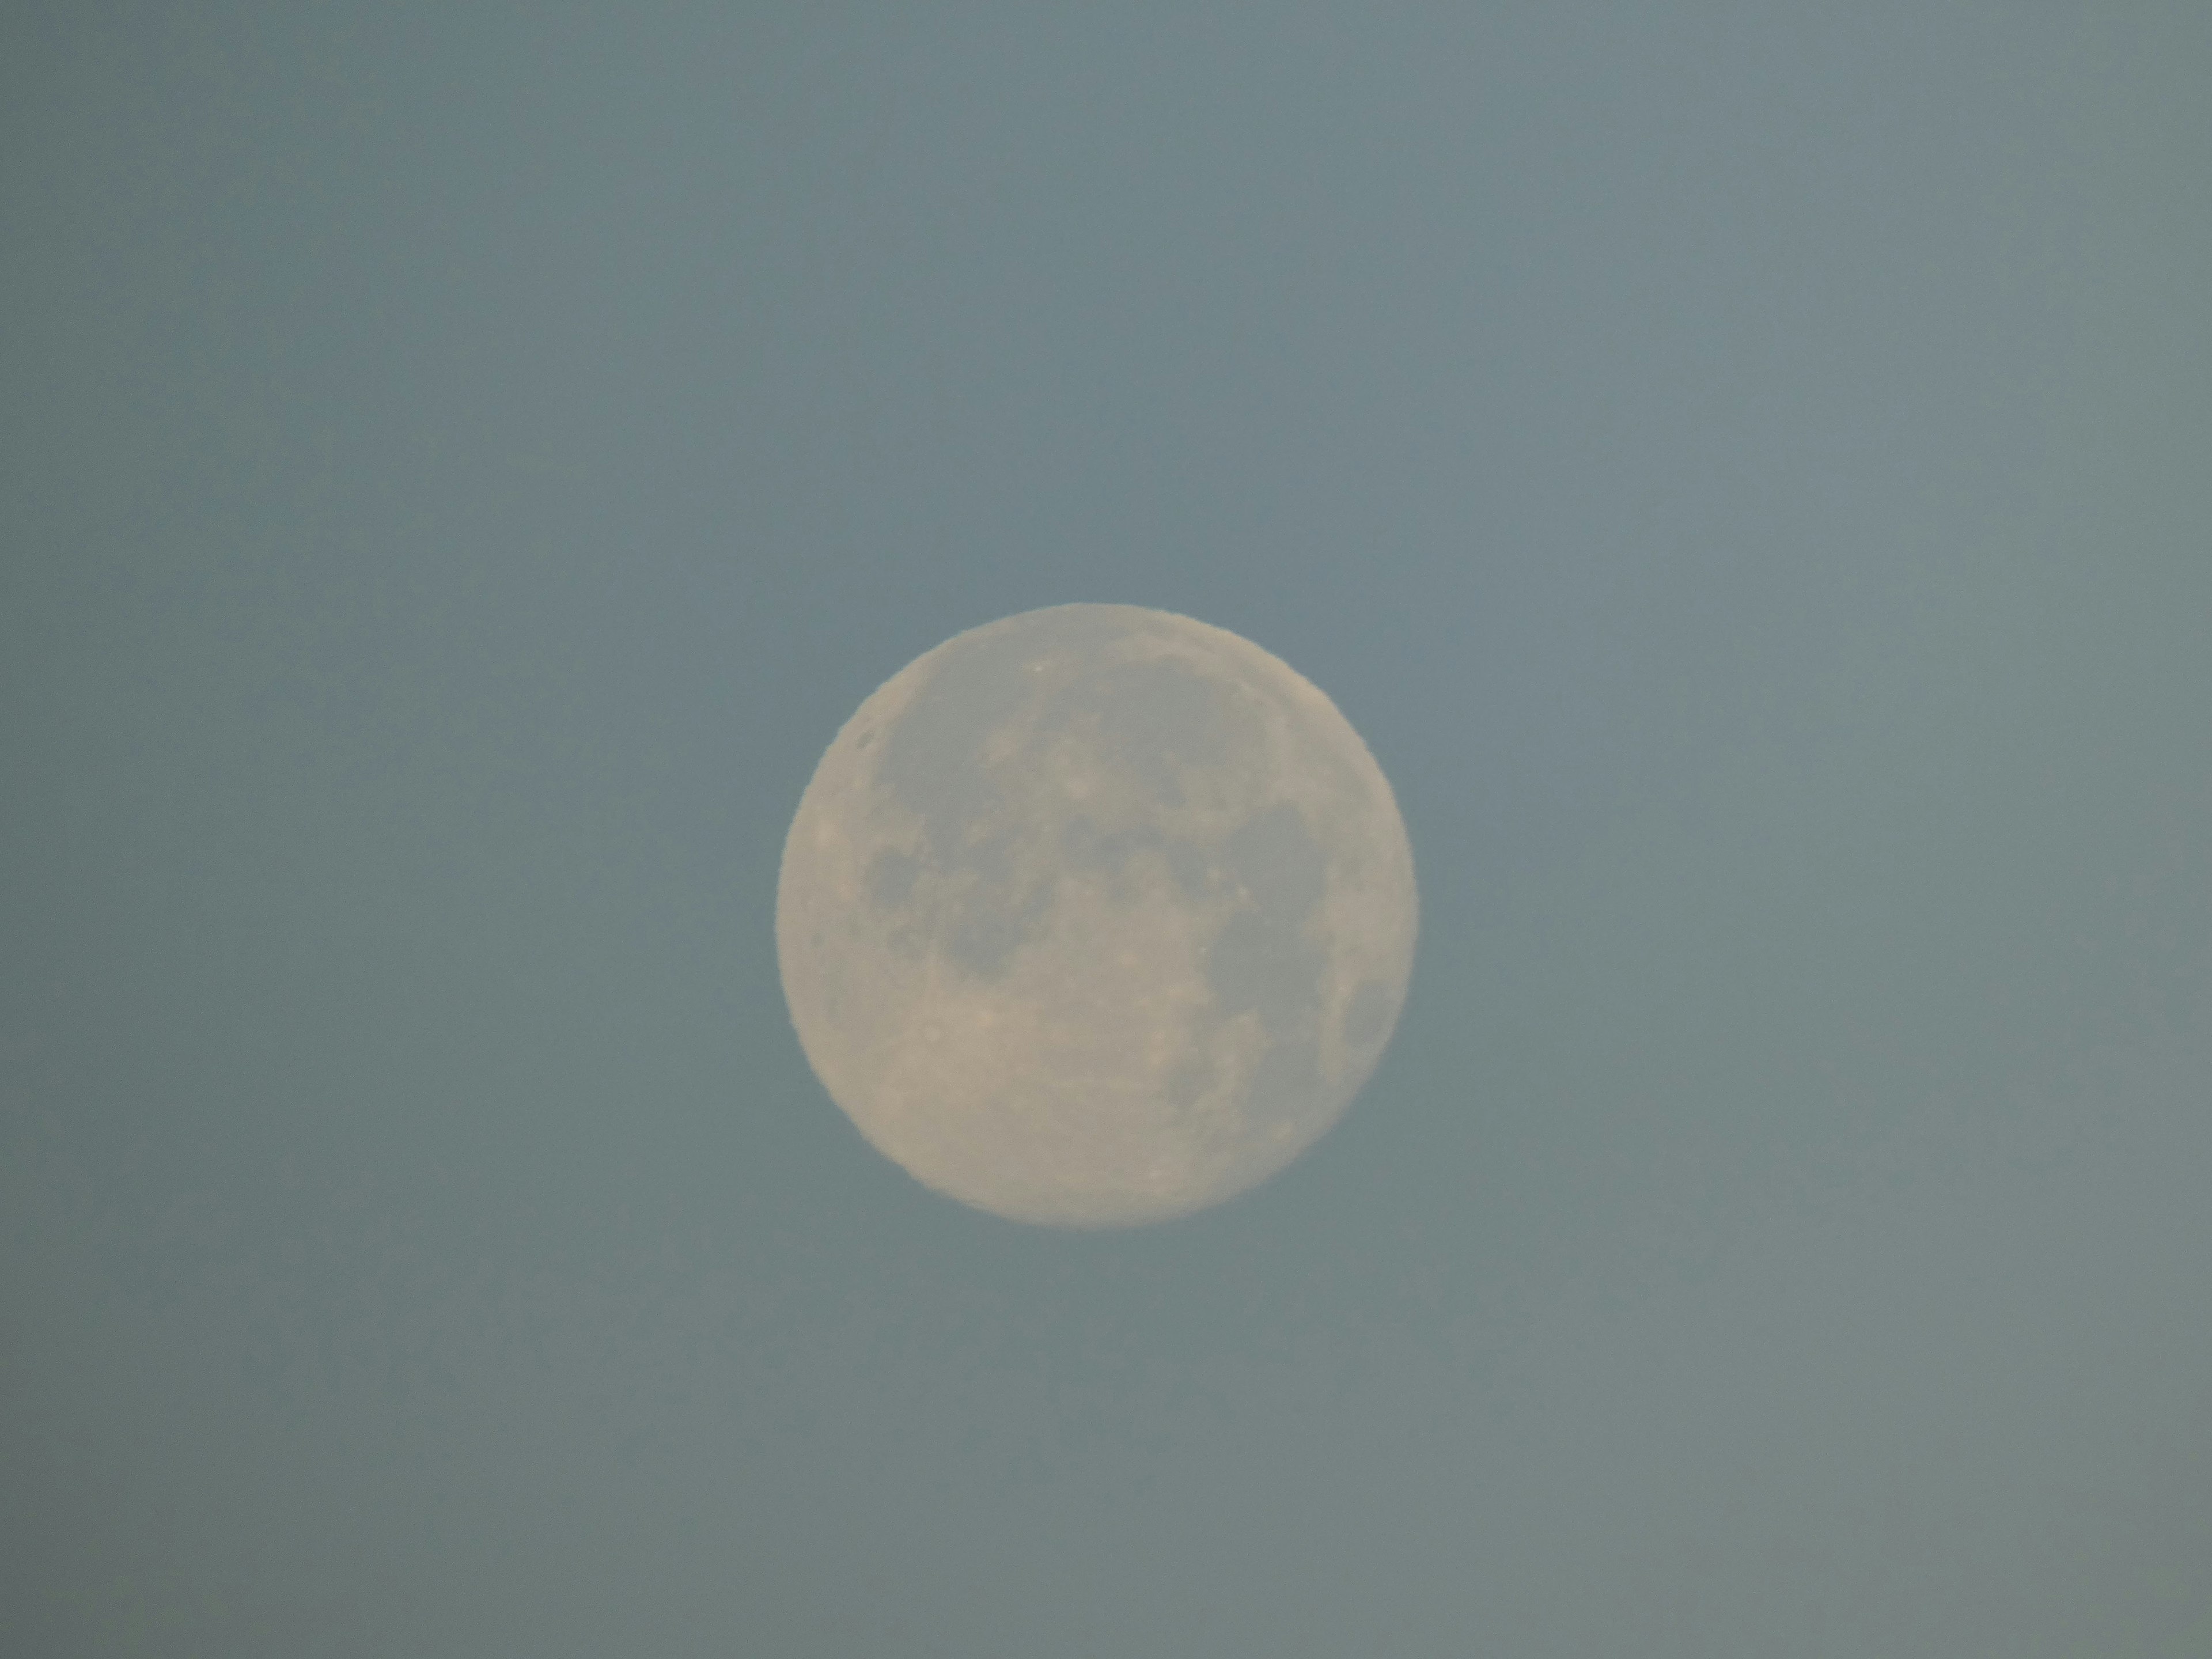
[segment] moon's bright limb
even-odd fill
[[[1335,1122],[1372,1070],[1396,1022],[1411,971],[1418,915],[1411,851],[1391,789],[1358,734],[1324,695],[1281,661],[1234,634],[1176,615],[1139,607],[1075,604],[1013,616],[959,635],[916,659],[868,698],[836,737],[805,791],[782,855],[775,924],[783,986],[805,1052],[827,1090],[872,1144],[927,1185],[982,1210],[1067,1227],[1128,1225],[1187,1212],[1244,1190],[1279,1170]]]

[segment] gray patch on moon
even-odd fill
[[[945,955],[967,974],[992,980],[1002,975],[1014,951],[1034,933],[1051,900],[1048,885],[1021,891],[1014,884],[1006,832],[978,836],[975,830],[1004,813],[1005,797],[984,765],[984,742],[1033,701],[1036,645],[1010,632],[984,637],[947,656],[889,733],[876,778],[921,819],[929,865],[947,878],[953,911],[940,931]],[[903,878],[909,893],[921,864],[909,872],[879,857],[870,879],[878,903],[904,902],[887,896]]]
[[[1279,801],[1249,819],[1229,837],[1223,848],[1227,872],[1261,911],[1302,923],[1324,894],[1327,881],[1328,857],[1311,835],[1296,805]]]
[[[1218,764],[1227,753],[1219,690],[1211,680],[1172,659],[1121,664],[1084,677],[1058,691],[1042,724],[1046,731],[1086,730],[1099,757],[1134,778],[1155,799],[1170,805],[1182,805],[1182,768]]]
[[[1303,1123],[1327,1103],[1319,1069],[1317,1046],[1310,1034],[1301,1040],[1274,1042],[1261,1057],[1252,1076],[1246,1120],[1271,1125],[1286,1119]]]
[[[1030,702],[1035,691],[1027,665],[1036,655],[1036,645],[1011,631],[986,636],[948,654],[891,729],[875,776],[920,817],[932,852],[940,865],[951,868],[959,864],[969,824],[998,805],[1000,796],[982,763],[983,741]]]
[[[1207,957],[1207,977],[1224,1014],[1257,1012],[1272,1036],[1279,1041],[1306,1029],[1317,1009],[1325,964],[1320,946],[1307,937],[1307,924],[1326,887],[1327,860],[1294,805],[1279,802],[1239,827],[1222,848],[1224,872],[1244,902],[1216,935]]]
[[[1220,765],[1229,750],[1219,689],[1203,675],[1173,659],[1115,663],[1059,684],[1039,711],[1040,678],[1053,665],[1127,637],[1124,631],[1085,613],[1054,617],[1048,629],[987,635],[948,655],[890,732],[876,778],[920,817],[931,866],[951,880],[954,908],[943,933],[946,957],[971,975],[994,980],[1004,973],[1014,952],[1035,936],[1051,906],[1051,884],[1018,883],[1005,830],[988,834],[1012,808],[985,758],[986,744],[1027,719],[1017,750],[995,763],[1018,772],[1035,764],[1043,743],[1072,732],[1085,743],[1099,762],[1133,781],[1157,801],[1180,804],[1182,768]],[[1107,874],[1123,902],[1134,896],[1127,866],[1139,848],[1156,848],[1187,896],[1204,890],[1206,860],[1198,848],[1140,829],[1104,831],[1080,818],[1064,830],[1065,848],[1076,861]],[[884,854],[870,870],[870,894],[879,907],[902,905],[921,866],[906,855]]]
[[[1215,1072],[1211,1062],[1194,1058],[1177,1066],[1165,1080],[1164,1088],[1170,1103],[1180,1110],[1187,1111],[1199,1102],[1213,1085]]]
[[[1041,884],[1024,894],[1005,884],[980,884],[970,889],[945,943],[945,953],[957,966],[975,977],[994,980],[1003,976],[1016,950],[1036,936],[1052,902],[1052,887]]]
[[[1345,1016],[1343,1030],[1346,1043],[1354,1049],[1365,1049],[1380,1042],[1388,1033],[1394,1016],[1396,1000],[1389,988],[1376,980],[1364,981],[1355,992]]]
[[[1271,1036],[1279,1038],[1301,1030],[1318,1005],[1318,954],[1297,938],[1295,929],[1251,910],[1233,914],[1215,937],[1208,951],[1206,973],[1218,1012],[1226,1017],[1256,1012]]]
[[[1142,825],[1114,831],[1102,831],[1090,815],[1079,813],[1062,826],[1061,846],[1073,871],[1106,877],[1109,890],[1118,902],[1127,903],[1140,896],[1140,890],[1132,879],[1129,866],[1139,852],[1158,853],[1182,896],[1195,899],[1208,890],[1208,860],[1201,848],[1184,839],[1167,837],[1153,828]]]
[[[867,878],[870,901],[877,908],[895,909],[906,904],[921,868],[920,861],[901,849],[885,848],[870,863]]]

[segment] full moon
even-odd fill
[[[1418,910],[1411,850],[1391,788],[1360,738],[1326,696],[1282,661],[1233,633],[1163,611],[1087,603],[1030,611],[965,631],[916,659],[867,698],[831,742],[803,794],[782,854],[775,923],[782,983],[802,1048],[827,1091],[872,1145],[927,1187],[979,1209],[1023,1221],[1068,1227],[1129,1226],[1192,1212],[1249,1188],[1282,1169],[1336,1122],[1374,1068],[1395,1027],[1412,970]]]

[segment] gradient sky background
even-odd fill
[[[0,1625],[9,1655],[735,1655],[760,1659],[1396,1659],[1400,1656],[2171,1656],[2212,1650],[2212,7],[2145,3],[1288,6],[18,4],[0,33]],[[780,843],[816,757],[863,696],[922,649],[992,617],[1077,599],[1172,608],[1246,634],[1330,691],[1395,781],[1420,862],[1423,951],[1395,1048],[1345,1124],[1279,1180],[1214,1212],[1133,1234],[1060,1235],[995,1221],[925,1193],[864,1145],[808,1074],[778,991],[770,921]]]

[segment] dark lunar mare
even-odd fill
[[[1034,937],[1051,904],[1052,879],[1039,872],[1017,872],[1004,835],[973,833],[976,823],[1000,822],[1006,794],[984,763],[983,743],[1009,722],[1036,711],[1029,741],[1072,732],[1165,805],[1181,804],[1182,769],[1219,764],[1230,749],[1220,690],[1213,682],[1173,659],[1144,662],[1099,661],[1132,631],[1118,619],[1074,610],[1021,629],[987,634],[947,652],[891,732],[876,776],[921,821],[929,863],[948,878],[961,913],[942,933],[950,959],[979,978],[1000,978],[1019,946]],[[921,865],[905,854],[885,853],[869,869],[870,898],[878,905],[902,905],[911,893]],[[1194,853],[1158,837],[1180,883],[1200,881]],[[1119,867],[1138,843],[1122,832],[1089,850]],[[1036,710],[1041,678],[1030,666],[1042,658],[1061,670],[1042,676],[1050,700]],[[1035,755],[1024,751],[1003,764],[1035,764]]]

